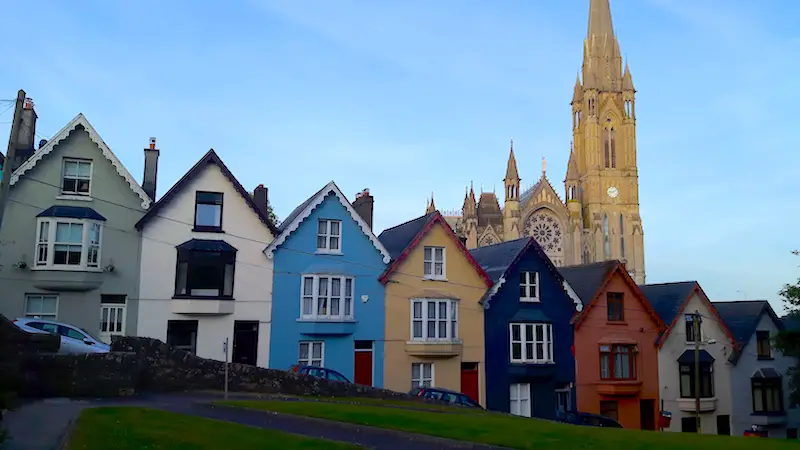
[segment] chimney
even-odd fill
[[[268,190],[263,184],[259,184],[255,189],[253,193],[253,198],[254,202],[259,210],[265,217],[269,217],[268,212]]]
[[[37,115],[35,111],[35,106],[32,99],[26,97],[23,106],[21,126],[18,135],[17,142],[15,143],[16,149],[16,160],[11,162],[11,171],[15,170],[34,154],[35,150],[34,143],[35,139]]]
[[[154,201],[156,201],[157,175],[158,163],[160,152],[156,147],[156,137],[150,137],[149,147],[144,149],[144,171],[142,183],[142,187],[146,194]]]
[[[370,229],[372,229],[373,223],[373,212],[374,198],[369,194],[369,189],[365,189],[358,193],[357,193],[352,205],[355,210],[366,223]]]

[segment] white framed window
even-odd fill
[[[531,406],[530,383],[512,383],[510,386],[510,407],[509,412],[514,415],[526,417],[531,417]]]
[[[539,276],[538,272],[520,271],[520,301],[527,302],[539,302]]]
[[[40,218],[37,223],[35,262],[36,268],[57,268],[61,270],[74,270],[99,269],[103,226],[100,221],[62,218]]]
[[[58,303],[59,297],[54,295],[27,294],[25,297],[25,317],[35,317],[50,320],[57,320]]]
[[[354,278],[344,276],[322,275],[304,275],[302,279],[301,294],[301,318],[305,319],[340,320],[354,319],[354,306],[353,302],[354,288]]]
[[[312,366],[324,367],[324,341],[301,341],[299,344],[299,351],[298,364]]]
[[[435,279],[442,280],[446,279],[445,256],[445,247],[434,247],[426,246],[424,249],[424,277],[428,279]]]
[[[510,358],[511,362],[524,363],[550,363],[554,362],[553,355],[553,344],[552,325],[548,323],[512,323],[510,326],[510,336],[511,350]]]
[[[317,247],[317,252],[340,253],[341,251],[341,220],[323,219],[318,220]]]
[[[412,388],[423,387],[430,387],[434,386],[434,363],[412,363]]]
[[[430,341],[434,340],[449,341],[457,340],[458,322],[457,317],[458,301],[450,299],[413,299],[411,311],[411,340],[417,340]]]
[[[67,195],[77,195],[86,196],[90,195],[91,180],[92,172],[92,161],[86,160],[64,158],[63,163],[62,180],[61,193]]]

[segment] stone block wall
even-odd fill
[[[112,352],[123,352],[134,353],[138,356],[140,369],[139,390],[153,392],[210,390],[220,390],[224,389],[225,371],[225,364],[219,361],[200,358],[185,351],[173,348],[158,340],[139,337],[115,337],[112,341]],[[229,363],[229,390],[233,392],[251,392],[255,393],[344,397],[365,397],[407,399],[411,398],[406,394],[354,384],[335,382],[279,370],[261,368],[241,364]]]

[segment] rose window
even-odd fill
[[[560,225],[557,219],[548,214],[542,213],[535,213],[528,218],[525,227],[525,234],[534,238],[545,251],[549,253],[558,252],[562,252],[562,233]]]

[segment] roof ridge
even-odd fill
[[[427,216],[435,215],[438,210],[436,211],[419,216],[413,219],[408,220],[404,222],[386,229],[382,230],[380,234],[383,234],[384,232],[392,230],[415,221],[423,218]]]

